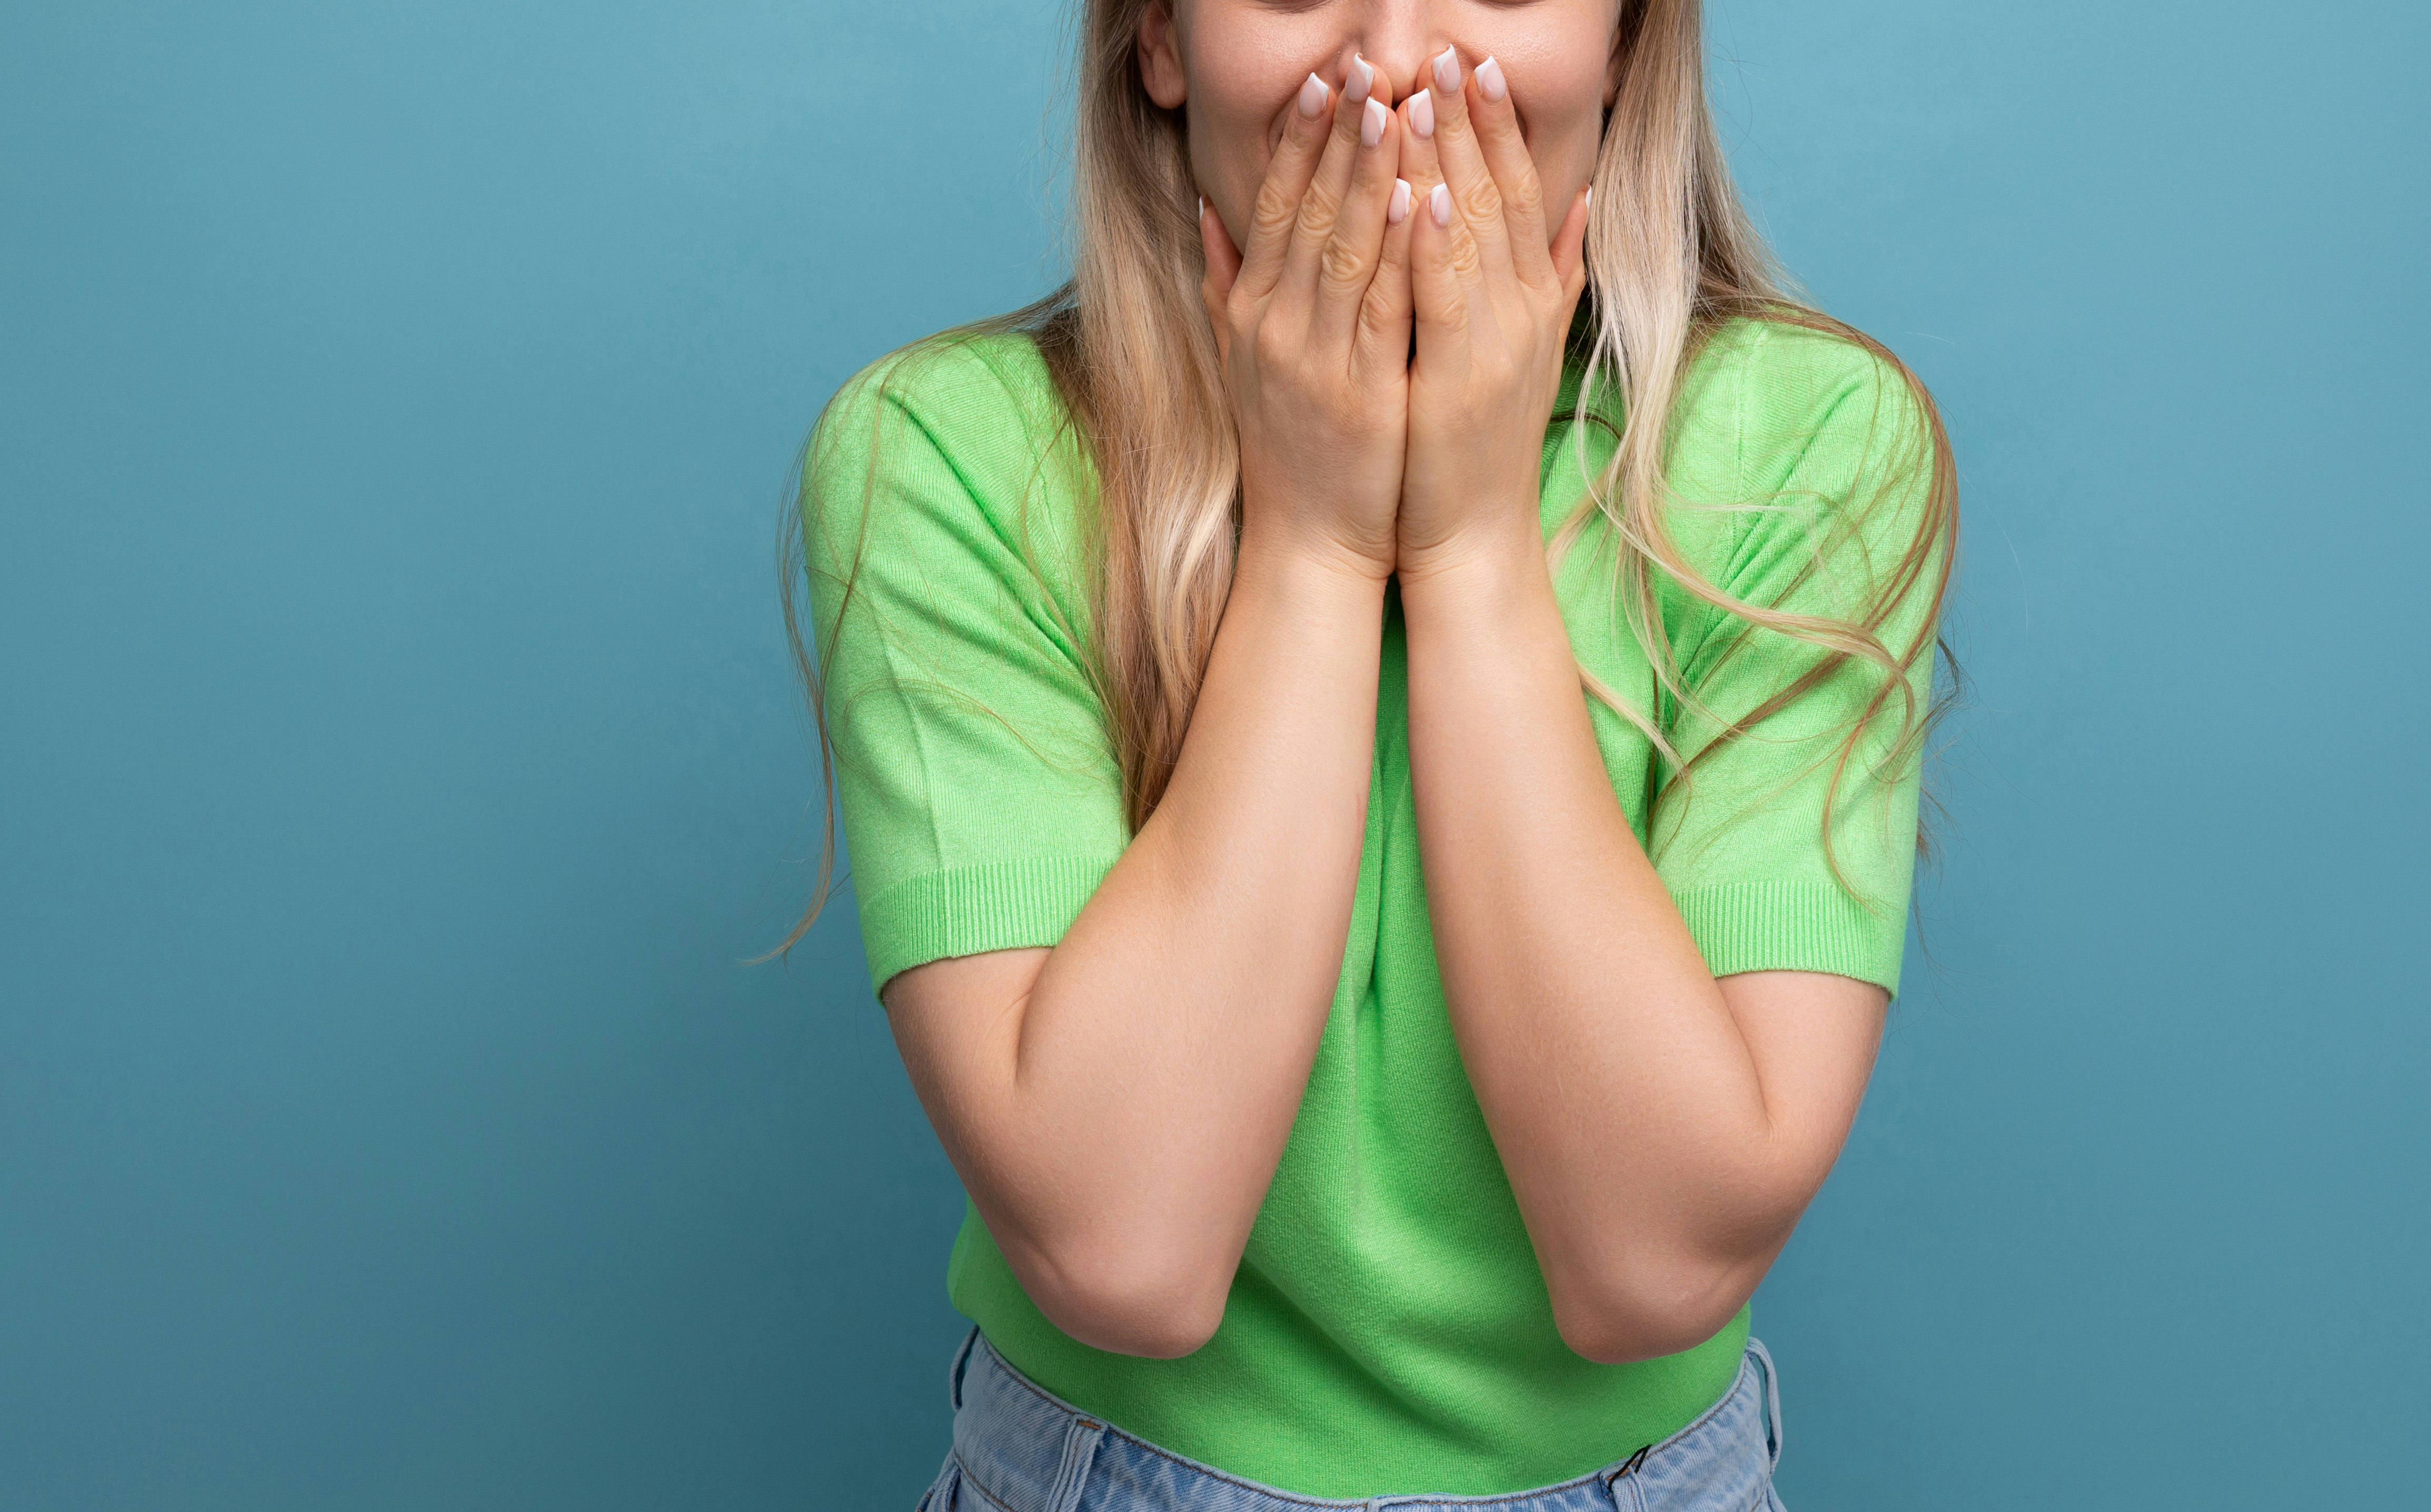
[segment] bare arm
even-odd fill
[[[1887,997],[1878,986],[1821,973],[1775,971],[1715,979],[1619,806],[1601,758],[1541,550],[1421,577],[1403,587],[1411,646],[1411,757],[1421,848],[1439,963],[1463,1057],[1528,1223],[1566,1340],[1586,1357],[1615,1361],[1672,1354],[1712,1337],[1753,1292],[1839,1154],[1874,1061]]]
[[[913,1082],[990,1231],[1031,1297],[1067,1333],[1098,1347],[1150,1355],[1187,1354],[1214,1331],[1237,1260],[1291,1126],[1340,971],[1367,802],[1382,604],[1380,580],[1283,557],[1242,563],[1186,742],[1165,796],[1057,947],[940,960],[898,974],[884,997]]]
[[[1411,759],[1423,864],[1438,960],[1463,1059],[1527,1224],[1565,1339],[1582,1355],[1608,1362],[1673,1354],[1712,1337],[1751,1295],[1835,1160],[1856,1111],[1879,1040],[1886,994],[1857,980],[1804,972],[1715,978],[1619,806],[1594,739],[1538,527],[1536,450],[1558,383],[1561,343],[1582,285],[1583,199],[1550,238],[1511,104],[1458,77],[1433,97],[1437,130],[1416,147],[1411,175],[1447,183],[1445,224],[1424,217],[1413,251],[1417,344],[1400,561],[1410,647]]]
[[[889,1016],[917,1091],[990,1232],[1031,1299],[1065,1333],[1101,1349],[1164,1357],[1192,1352],[1211,1335],[1297,1112],[1341,969],[1368,801],[1383,609],[1401,460],[1407,331],[1406,224],[1390,216],[1397,136],[1354,86],[1327,120],[1322,84],[1308,114],[1293,104],[1246,257],[1235,257],[1220,218],[1202,211],[1210,265],[1208,298],[1241,425],[1244,523],[1235,575],[1181,755],[1162,801],[1057,946],[935,961],[900,973],[884,990]]]

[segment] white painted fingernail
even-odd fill
[[[1482,92],[1488,101],[1498,102],[1503,100],[1507,92],[1507,83],[1497,60],[1490,56],[1478,65],[1474,73]]]
[[[1434,115],[1431,94],[1424,89],[1413,95],[1409,103],[1412,128],[1419,138],[1431,138],[1434,129]]]
[[[1451,215],[1451,203],[1448,187],[1439,183],[1431,190],[1429,197],[1429,210],[1435,224],[1440,227],[1448,227]]]
[[[1346,79],[1346,94],[1353,101],[1363,101],[1368,98],[1374,80],[1374,68],[1356,54]]]
[[[1363,147],[1375,147],[1380,141],[1390,113],[1379,101],[1369,98],[1364,106],[1361,128],[1361,140]]]
[[[1585,189],[1583,208],[1591,209],[1592,200],[1592,185]]]
[[[1412,187],[1406,180],[1397,178],[1395,188],[1388,202],[1387,214],[1388,224],[1398,224],[1407,217],[1412,204]]]
[[[1313,72],[1300,89],[1298,103],[1299,111],[1302,117],[1314,119],[1324,111],[1330,91],[1327,85]]]
[[[1435,89],[1448,95],[1459,90],[1459,63],[1455,46],[1449,45],[1433,62],[1433,75]]]

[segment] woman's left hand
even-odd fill
[[[1489,58],[1465,79],[1456,50],[1449,47],[1428,68],[1430,84],[1404,102],[1403,171],[1415,191],[1412,274],[1417,330],[1396,566],[1405,582],[1446,565],[1523,550],[1542,557],[1538,491],[1541,445],[1559,389],[1567,334],[1584,284],[1584,191],[1572,199],[1556,232],[1549,238],[1541,188],[1499,64]]]

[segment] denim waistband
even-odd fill
[[[1779,1389],[1771,1358],[1761,1342],[1750,1337],[1734,1387],[1694,1421],[1662,1441],[1574,1480],[1533,1489],[1484,1496],[1394,1494],[1350,1500],[1320,1499],[1263,1486],[1166,1451],[1081,1412],[1033,1384],[1005,1362],[974,1326],[954,1356],[948,1378],[954,1412],[953,1448],[920,1512],[1077,1512],[1086,1490],[1088,1505],[1169,1512],[1315,1512],[1318,1509],[1491,1508],[1496,1512],[1700,1512],[1763,1507],[1781,1448]]]

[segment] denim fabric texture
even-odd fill
[[[1316,1509],[1491,1508],[1495,1512],[1786,1512],[1771,1486],[1783,1444],[1777,1378],[1769,1353],[1751,1337],[1734,1387],[1700,1418],[1668,1438],[1570,1482],[1486,1497],[1397,1493],[1350,1501],[1317,1499],[1261,1486],[1170,1453],[1089,1417],[1046,1392],[1007,1365],[974,1326],[953,1356],[947,1384],[954,1411],[953,1447],[916,1512],[1313,1512]]]

